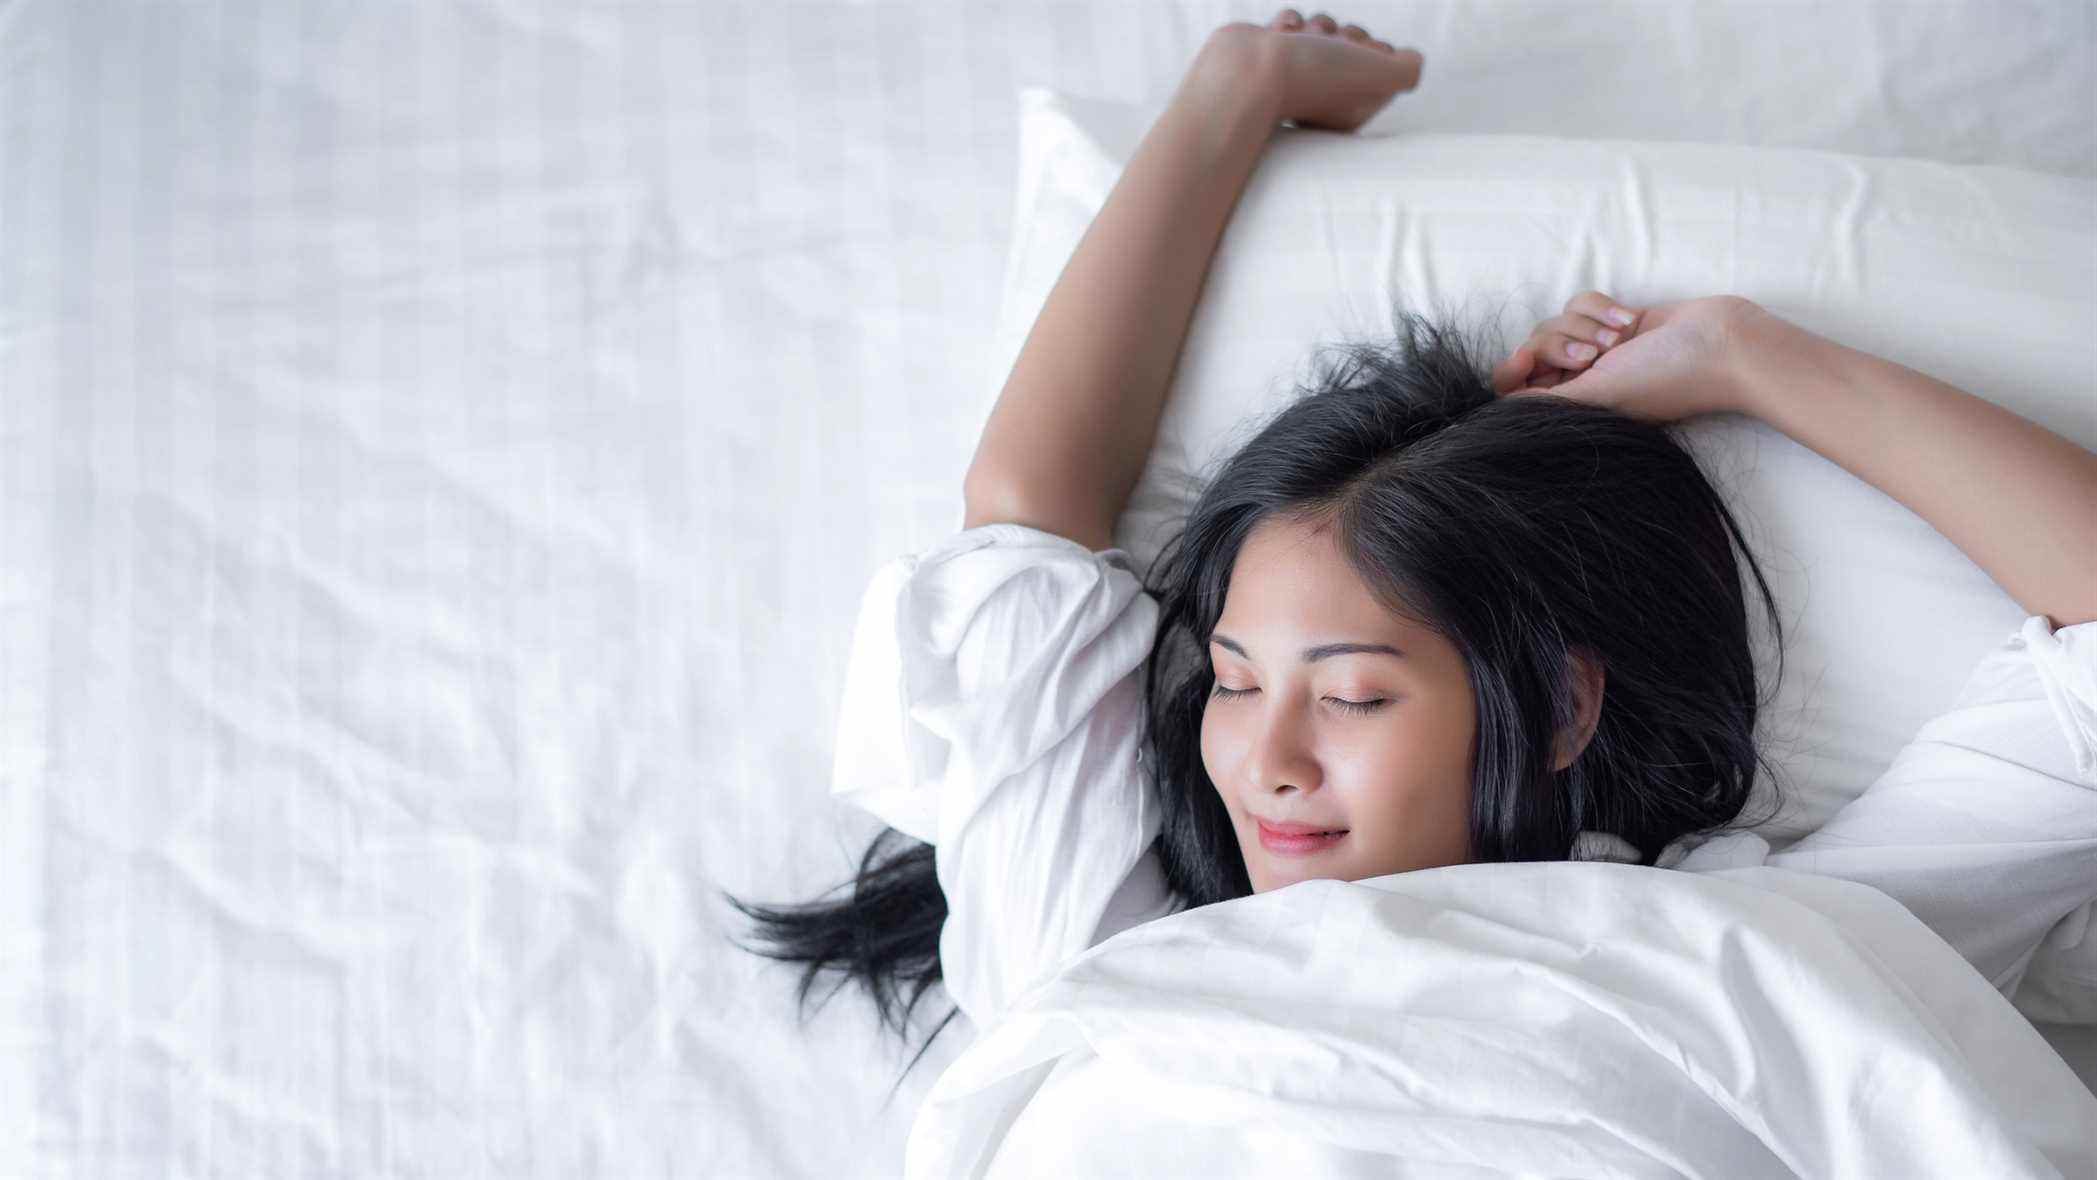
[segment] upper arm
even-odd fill
[[[1115,547],[1113,536],[1114,515],[1103,516],[1098,506],[1048,494],[1017,495],[977,481],[976,485],[965,490],[964,530],[992,523],[1019,524],[1071,540],[1095,552],[1102,552]]]

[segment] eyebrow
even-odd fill
[[[1406,654],[1399,649],[1385,644],[1369,644],[1350,642],[1342,642],[1318,645],[1304,649],[1299,655],[1303,663],[1314,663],[1340,655],[1353,654],[1384,654],[1403,659]],[[1250,658],[1244,648],[1233,639],[1219,633],[1212,635],[1212,643],[1221,646],[1243,658]]]

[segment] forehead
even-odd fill
[[[1379,603],[1341,553],[1331,526],[1315,527],[1294,521],[1271,518],[1258,525],[1241,548],[1233,567],[1218,629],[1237,636],[1240,631],[1315,634],[1318,638],[1402,639],[1417,634],[1418,626],[1392,613]]]

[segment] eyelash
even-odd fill
[[[1378,699],[1367,702],[1355,702],[1334,698],[1323,698],[1345,712],[1360,714],[1368,714],[1376,711],[1388,703],[1387,699]],[[1227,699],[1249,695],[1256,690],[1230,690],[1217,683],[1213,688],[1212,696],[1221,699]]]

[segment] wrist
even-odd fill
[[[1182,94],[1191,92],[1198,102],[1224,104],[1270,130],[1280,124],[1284,97],[1282,47],[1272,30],[1245,22],[1234,22],[1214,29],[1198,52],[1182,86]]]
[[[1828,363],[1823,353],[1834,344],[1744,298],[1730,332],[1732,395],[1735,411],[1774,424],[1782,415],[1784,399],[1810,384],[1809,374]]]

